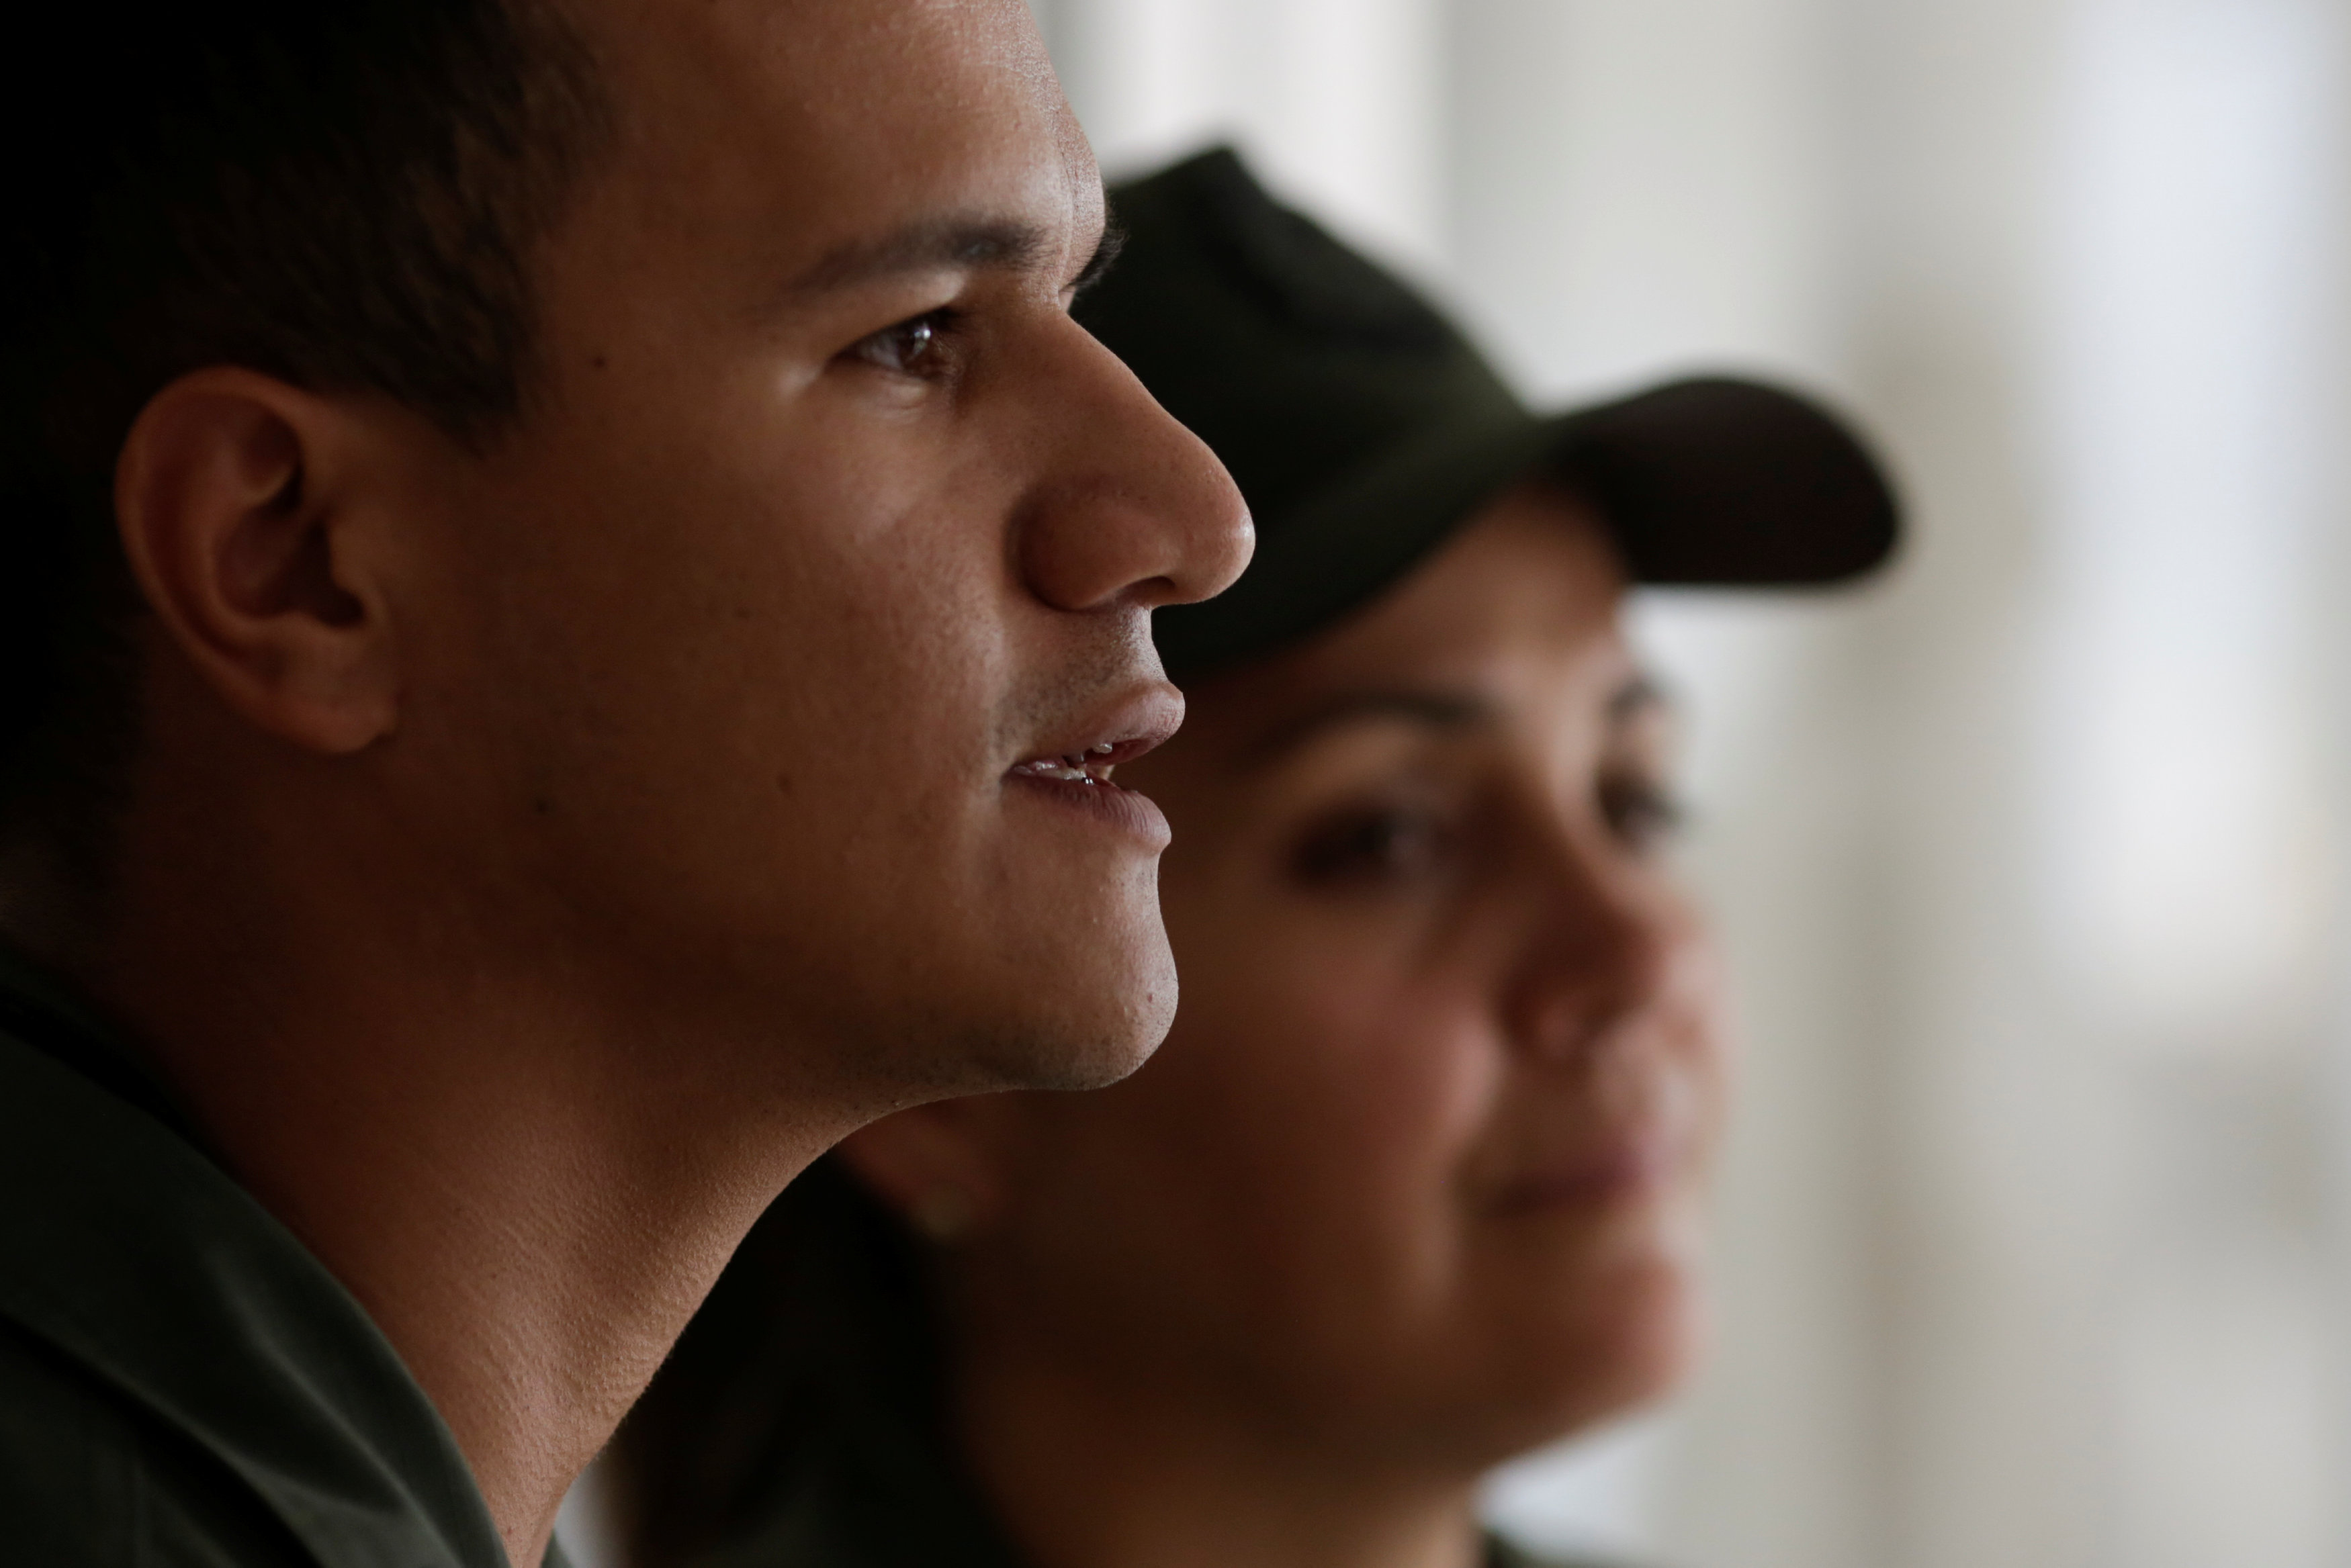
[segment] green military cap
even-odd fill
[[[1526,408],[1457,328],[1409,286],[1268,194],[1232,151],[1218,148],[1112,190],[1113,216],[1127,235],[1117,265],[1077,303],[1077,317],[1226,462],[1249,504],[1259,533],[1255,561],[1236,586],[1216,600],[1157,611],[1155,629],[1170,672],[1192,675],[1270,650],[1310,633],[1374,597],[1515,480],[1546,471],[1570,478],[1603,512],[1635,578],[1657,585],[1789,587],[1842,582],[1881,564],[1896,543],[1898,507],[1885,472],[1852,430],[1815,401],[1752,379],[1683,379],[1597,405],[1540,414]]]

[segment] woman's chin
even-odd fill
[[[1553,1315],[1547,1324],[1531,1324],[1516,1355],[1500,1358],[1511,1378],[1499,1380],[1497,1406],[1512,1412],[1505,1431],[1496,1433],[1497,1462],[1627,1417],[1663,1400],[1679,1388],[1698,1365],[1707,1342],[1707,1320],[1700,1293],[1686,1268],[1662,1262],[1600,1290],[1584,1293],[1574,1314]]]

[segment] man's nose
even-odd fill
[[[1121,362],[1071,323],[1071,365],[1077,378],[1050,451],[1057,470],[1040,483],[1020,535],[1021,569],[1032,593],[1056,608],[1076,611],[1118,606],[1148,608],[1211,597],[1231,585],[1249,561],[1255,538],[1247,506],[1224,466],[1204,443],[1165,412]]]

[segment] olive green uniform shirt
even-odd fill
[[[356,1300],[204,1151],[165,1090],[70,996],[14,956],[0,950],[0,1561],[51,1568],[507,1568],[503,1548],[461,1453],[429,1400]]]

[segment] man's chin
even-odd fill
[[[1102,1038],[1057,1052],[1040,1053],[1017,1067],[1022,1075],[1019,1087],[1036,1090],[1081,1091],[1105,1088],[1126,1078],[1148,1061],[1166,1032],[1163,1029],[1145,1037],[1117,1041]]]
[[[1133,963],[1067,970],[1052,980],[1014,989],[998,1028],[978,1038],[972,1064],[990,1089],[1083,1090],[1107,1086],[1129,1075],[1147,1061],[1166,1036],[1175,1016],[1177,991],[1176,970],[1162,937]]]
[[[956,922],[938,922],[907,947],[922,960],[867,977],[882,985],[852,992],[828,1012],[841,1023],[839,1064],[858,1094],[892,1109],[924,1101],[1013,1090],[1095,1088],[1117,1082],[1144,1064],[1167,1033],[1176,1009],[1176,973],[1151,881],[1143,878],[1135,897],[1080,898],[1036,893],[999,898],[998,912],[958,929]]]

